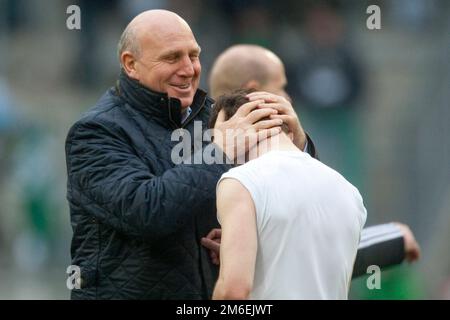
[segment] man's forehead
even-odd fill
[[[165,55],[173,53],[194,52],[200,53],[201,49],[200,47],[195,40],[189,42],[169,43],[161,47],[160,52],[161,55]]]
[[[169,49],[176,50],[190,50],[197,49],[199,46],[191,30],[182,29],[176,28],[178,29],[172,28],[171,30],[158,28],[160,30],[150,29],[140,29],[140,39],[141,43],[145,46],[147,45],[151,48],[161,50],[165,50]]]

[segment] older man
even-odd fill
[[[178,142],[170,140],[173,130],[183,128],[191,134],[194,130],[194,121],[200,121],[204,130],[207,125],[212,101],[198,86],[201,69],[199,57],[200,49],[188,24],[176,14],[162,10],[151,10],[138,15],[126,28],[120,40],[118,50],[121,67],[121,73],[116,86],[108,90],[95,105],[75,123],[69,131],[66,143],[66,156],[68,176],[68,197],[73,235],[71,250],[72,264],[79,267],[81,288],[72,290],[72,299],[148,298],[153,299],[210,299],[217,274],[217,267],[211,263],[207,250],[200,245],[200,238],[217,226],[215,206],[215,186],[221,175],[230,169],[230,164],[174,164],[170,152]],[[224,150],[227,157],[231,160],[252,146],[241,144],[247,140],[256,143],[280,132],[280,120],[257,121],[277,112],[274,108],[256,108],[263,100],[250,102],[242,113],[226,121],[219,122],[216,127],[218,133],[235,128],[246,128],[245,139],[222,139],[223,135],[217,135],[214,141],[217,151]],[[299,122],[291,121],[295,125],[290,129],[298,133],[298,147],[304,148],[306,139]]]
[[[209,84],[211,95],[214,99],[240,88],[250,89],[272,93],[272,95],[265,93],[253,93],[248,96],[250,100],[262,99],[266,102],[278,101],[271,105],[278,109],[281,113],[269,116],[273,119],[281,119],[293,128],[302,128],[295,125],[297,121],[292,105],[281,97],[291,100],[285,89],[287,82],[284,66],[280,58],[268,49],[256,45],[240,44],[226,49],[214,62],[209,79]],[[417,260],[420,255],[420,248],[408,226],[400,223],[391,223],[369,227],[363,230],[353,273],[353,278],[365,274],[369,265],[376,265],[386,267],[400,263],[405,259],[410,262]],[[219,252],[220,230],[213,230],[207,237],[202,240],[203,244],[210,249],[212,258],[215,263],[219,263],[218,256]]]

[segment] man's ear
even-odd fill
[[[248,81],[246,84],[244,84],[243,88],[246,89],[250,89],[259,90],[261,87],[261,85],[259,81],[253,80]]]
[[[124,51],[121,55],[120,59],[122,66],[127,75],[131,78],[139,81],[139,74],[136,69],[136,63],[137,61],[134,56],[130,51]]]

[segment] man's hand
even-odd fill
[[[420,257],[421,252],[420,247],[415,238],[414,235],[408,226],[404,224],[396,222],[395,224],[399,227],[403,235],[404,241],[405,255],[405,259],[410,263],[415,261],[419,259]]]
[[[273,108],[258,108],[258,105],[265,102],[262,100],[254,100],[241,106],[233,116],[225,122],[224,110],[220,111],[214,127],[214,143],[218,145],[230,160],[235,160],[245,155],[247,151],[254,147],[257,143],[262,141],[281,132],[282,119],[274,119],[258,121],[262,119],[278,113],[277,109]]]
[[[215,228],[210,231],[207,236],[202,238],[201,240],[201,244],[205,247],[210,250],[210,255],[212,262],[216,265],[220,265],[220,251],[221,233],[221,229]]]
[[[262,100],[266,103],[259,104],[257,108],[272,108],[277,110],[279,114],[274,114],[269,117],[272,119],[281,119],[288,126],[290,131],[293,135],[293,142],[299,149],[304,150],[307,140],[306,135],[303,129],[299,119],[291,103],[284,97],[273,94],[266,92],[252,92],[247,95],[250,101]]]

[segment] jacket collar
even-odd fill
[[[169,98],[167,94],[154,91],[144,86],[137,81],[127,76],[123,70],[122,70],[120,74],[118,83],[116,87],[119,96],[121,96],[131,107],[144,114],[156,120],[166,126],[174,126],[178,128],[181,127],[181,101],[176,98]],[[206,98],[206,93],[202,90],[198,89],[195,94],[192,105],[190,106],[192,110],[190,118],[196,115],[204,106]]]

